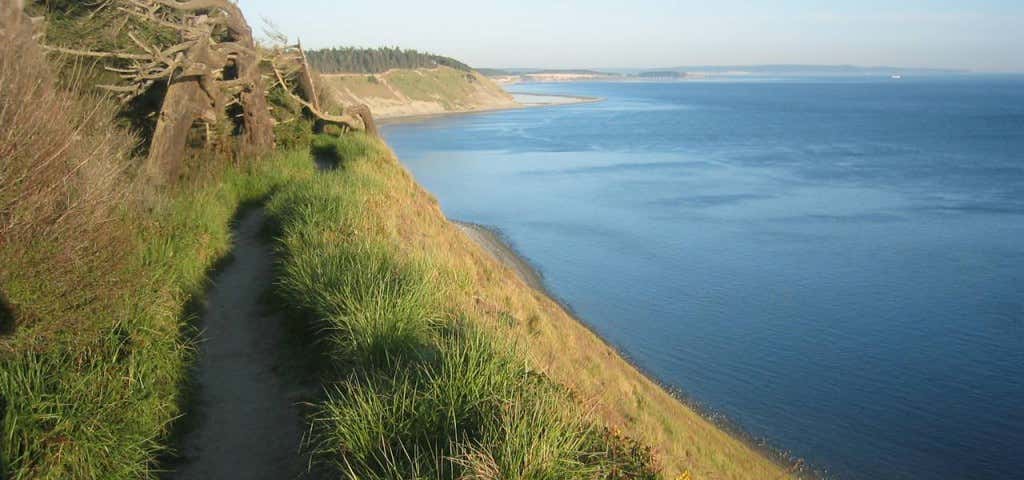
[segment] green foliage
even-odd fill
[[[384,198],[393,184],[387,181],[389,156],[378,141],[358,134],[335,139],[321,135],[314,140],[314,150],[334,155],[340,167],[307,180],[285,184],[269,201],[267,210],[277,229],[279,260],[278,298],[320,339],[327,395],[314,418],[315,454],[350,478],[373,479],[437,478],[567,479],[584,478],[655,478],[650,452],[635,450],[627,441],[600,428],[569,392],[528,368],[515,347],[474,326],[470,312],[450,311],[443,301],[456,274],[444,271],[428,257],[399,255],[397,246],[372,235],[375,199]]]
[[[2,428],[3,440],[1,453],[6,460],[4,473],[11,479],[48,478],[145,478],[150,468],[148,463],[160,449],[158,434],[173,417],[164,409],[174,407],[164,403],[176,397],[176,384],[166,375],[182,364],[184,350],[172,344],[150,344],[144,352],[131,352],[127,346],[111,346],[81,359],[66,351],[49,352],[45,354],[23,353],[5,359],[0,366],[0,388],[7,405]],[[119,336],[112,333],[108,338],[113,343]]]
[[[277,147],[286,150],[299,149],[311,143],[313,136],[313,122],[301,116],[299,116],[287,122],[281,122],[275,125],[274,132]]]
[[[268,102],[271,107],[271,113],[276,123],[274,130],[275,141],[277,148],[287,150],[308,148],[313,138],[313,120],[305,112],[303,106],[296,101],[282,85],[274,85],[268,92]]]
[[[473,70],[468,65],[451,58],[413,50],[394,47],[382,47],[373,49],[363,48],[343,47],[306,51],[309,61],[318,71],[325,73],[381,73],[391,69],[404,69],[433,68],[439,66],[445,66],[468,72]]]
[[[343,159],[362,158],[374,158],[382,154],[380,147],[377,143],[368,141],[357,141],[339,140],[339,135],[317,135],[313,137],[312,145],[312,150],[318,154],[325,155],[332,158],[338,166],[344,166]]]
[[[34,345],[31,329],[18,329],[0,345],[0,402],[5,406],[0,421],[0,477],[12,479],[128,479],[155,478],[157,459],[165,450],[172,421],[180,415],[180,402],[193,348],[188,302],[203,291],[208,270],[227,253],[230,243],[230,222],[240,204],[262,198],[286,180],[313,174],[307,151],[276,154],[252,165],[211,170],[206,178],[163,192],[151,193],[147,200],[135,199],[120,213],[126,218],[115,226],[136,239],[128,245],[111,244],[126,261],[91,273],[93,280],[78,284],[84,299],[107,297],[105,289],[118,288],[117,301],[72,303],[60,296],[38,296],[24,279],[38,276],[39,285],[55,283],[46,255],[35,255],[38,245],[12,244],[0,246],[0,262],[14,269],[0,269],[4,293],[12,305],[32,304],[31,312],[60,312],[68,317],[35,319],[39,322],[64,324],[69,338],[47,343],[44,348]],[[81,322],[97,325],[86,330]]]

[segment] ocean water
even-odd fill
[[[594,329],[650,374],[754,437],[805,460],[831,479],[1024,479],[1024,79],[1006,76],[894,81],[889,79],[652,83],[589,83],[516,86],[522,92],[599,96],[605,102],[442,118],[384,127],[384,135],[417,179],[438,197],[448,217],[496,227],[542,272],[546,285]]]

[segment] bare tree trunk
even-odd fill
[[[144,169],[145,174],[156,183],[161,184],[175,180],[181,173],[189,132],[195,120],[200,117],[203,106],[196,100],[206,96],[197,78],[179,78],[173,81],[168,88],[152,139]]]
[[[340,115],[325,113],[317,91],[316,73],[310,66],[300,44],[298,59],[281,49],[276,56],[265,59],[240,8],[231,0],[118,0],[122,11],[180,34],[180,42],[174,45],[146,45],[129,31],[128,35],[138,48],[133,51],[103,52],[82,51],[60,47],[44,47],[52,51],[111,61],[106,69],[119,75],[124,84],[100,86],[119,95],[124,103],[144,94],[154,83],[168,81],[169,86],[161,107],[143,172],[158,184],[172,181],[181,175],[190,131],[195,121],[201,118],[207,125],[222,124],[227,105],[238,105],[231,111],[239,115],[231,121],[239,123],[239,153],[246,156],[256,155],[274,147],[274,120],[268,104],[264,68],[266,59],[283,90],[322,122],[340,126],[347,131],[363,130],[376,137],[378,132],[370,109],[365,104],[344,108]],[[289,87],[287,78],[297,74],[299,96]],[[10,17],[9,9],[0,8],[0,15]],[[19,2],[23,0],[0,0],[0,7],[6,7],[5,2]],[[286,70],[279,69],[278,61],[284,62]]]
[[[274,143],[273,121],[266,98],[267,95],[263,81],[259,71],[258,61],[254,61],[252,66],[246,68],[252,68],[254,72],[254,81],[240,94],[240,102],[242,106],[244,115],[243,121],[245,130],[243,144],[244,154],[257,153],[272,148]]]
[[[375,137],[379,135],[371,110],[366,104],[359,104],[346,108],[346,114],[358,118],[363,123],[363,131],[368,134]]]
[[[172,80],[163,104],[151,145],[145,172],[158,182],[172,180],[180,175],[189,133],[195,119],[202,118],[209,123],[216,123],[223,118],[226,93],[214,72],[232,63],[238,77],[227,81],[239,88],[238,101],[241,107],[242,134],[239,154],[254,155],[274,147],[273,121],[266,98],[267,94],[261,71],[260,56],[250,28],[237,5],[226,0],[205,0],[181,2],[173,0],[155,0],[158,4],[186,11],[199,11],[216,8],[227,14],[216,18],[223,21],[229,38],[223,43],[211,42],[212,28],[205,14],[195,16],[205,28],[186,30],[186,41],[196,40],[185,56],[193,66],[204,66],[198,71],[173,72]]]
[[[259,53],[250,28],[240,9],[232,3],[224,2],[222,8],[228,12],[228,30],[234,41],[242,47],[235,60],[239,76],[245,84],[239,98],[244,114],[243,120],[244,128],[243,146],[244,154],[250,154],[273,148],[274,142],[273,121],[266,99],[267,93],[261,70]]]
[[[302,47],[301,42],[297,42],[297,47],[301,61],[298,84],[303,95],[318,111],[322,108],[316,88],[316,83],[314,79],[314,73],[309,64],[308,59]]]
[[[190,75],[185,72],[174,73],[163,102],[143,170],[145,175],[158,184],[172,182],[181,175],[183,161],[186,151],[188,135],[195,120],[201,117],[212,123],[216,122],[219,115],[217,109],[222,103],[217,96],[220,92],[204,86],[203,76],[197,75]],[[209,46],[205,39],[209,32],[205,31],[193,35],[201,40],[194,43],[187,51],[187,55],[196,62],[210,63],[211,57]]]

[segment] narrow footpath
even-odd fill
[[[243,214],[236,227],[232,261],[214,277],[214,283],[208,294],[201,325],[203,330],[195,380],[197,389],[192,422],[195,427],[184,435],[182,449],[184,460],[169,477],[174,480],[213,479],[283,480],[306,478],[306,456],[299,454],[305,425],[296,404],[302,397],[303,388],[286,362],[285,341],[281,317],[267,311],[261,297],[273,282],[273,250],[260,236],[265,219],[263,209],[250,209]]]

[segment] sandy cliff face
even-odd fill
[[[446,67],[438,67],[431,69],[403,70],[397,69],[380,74],[323,74],[323,79],[334,99],[343,104],[363,103],[369,105],[376,118],[392,118],[406,116],[512,108],[518,105],[512,97],[493,81],[476,72],[467,72]]]

